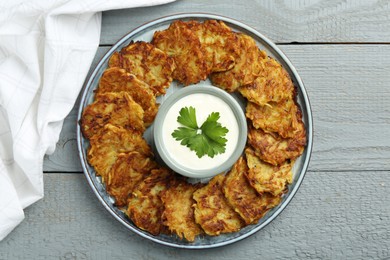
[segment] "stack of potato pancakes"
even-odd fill
[[[192,242],[200,235],[216,236],[225,233],[235,232],[247,225],[256,224],[268,210],[278,205],[293,179],[292,168],[296,159],[303,153],[306,145],[306,133],[299,106],[296,101],[297,93],[289,75],[283,67],[258,47],[252,37],[232,31],[225,23],[216,20],[196,21],[178,21],[173,22],[166,30],[155,32],[151,42],[132,42],[111,56],[108,67],[102,75],[95,93],[94,102],[85,107],[80,123],[84,137],[89,139],[88,161],[105,185],[107,193],[114,198],[116,206],[122,210],[137,227],[154,235],[165,234],[175,234],[180,238]],[[217,175],[206,183],[194,183],[156,162],[151,148],[143,137],[144,132],[153,122],[159,107],[155,97],[163,95],[174,79],[184,86],[197,83],[208,78],[216,86],[228,92],[238,92],[247,100],[246,111],[248,122],[248,142],[244,153],[228,172]]]

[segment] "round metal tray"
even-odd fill
[[[131,222],[125,215],[125,214],[114,205],[114,200],[107,193],[100,177],[96,176],[94,169],[88,164],[87,157],[87,151],[90,143],[83,136],[79,125],[77,125],[77,139],[80,159],[84,172],[89,184],[102,205],[125,227],[147,239],[164,245],[181,248],[196,249],[213,248],[230,244],[243,239],[253,234],[263,228],[278,216],[291,200],[297,191],[302,181],[307,170],[312,149],[313,131],[312,114],[308,97],[302,81],[299,76],[296,70],[291,63],[278,47],[263,35],[252,28],[238,21],[225,17],[217,15],[201,13],[183,13],[160,18],[145,24],[135,29],[126,35],[121,39],[104,55],[83,87],[81,101],[78,113],[78,122],[81,118],[82,112],[87,105],[93,102],[94,92],[98,85],[99,80],[103,72],[107,67],[109,59],[114,52],[121,49],[132,41],[144,41],[151,42],[154,31],[166,29],[174,20],[196,20],[203,21],[209,19],[214,19],[223,21],[235,31],[244,33],[254,38],[260,48],[266,51],[268,55],[277,60],[288,72],[298,91],[298,95],[297,99],[302,111],[304,121],[307,133],[307,146],[302,154],[297,160],[293,169],[293,182],[289,185],[289,189],[287,193],[283,195],[282,201],[279,205],[268,212],[257,224],[246,226],[238,232],[211,237],[212,236],[200,236],[192,243],[180,239],[173,235],[164,235],[154,236],[140,229]],[[166,95],[156,100],[161,103],[165,101],[163,100],[180,87],[176,82],[173,82],[168,90]],[[144,134],[145,139],[153,146],[151,126]]]

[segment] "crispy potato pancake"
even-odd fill
[[[88,152],[88,161],[95,169],[97,174],[102,177],[103,182],[106,182],[106,177],[112,166],[115,162],[119,153],[136,151],[147,156],[152,156],[151,149],[142,136],[142,135],[136,132],[117,127],[107,123],[102,130],[97,134],[92,136],[90,140],[90,146]]]
[[[133,99],[136,102],[143,108],[144,112],[144,118],[145,126],[149,126],[153,121],[158,111],[158,105],[156,102],[156,98],[149,86],[149,85],[142,81],[141,81],[135,76],[127,72],[123,69],[115,67],[111,68],[107,68],[100,79],[99,86],[96,93],[97,95],[108,92],[120,92],[124,91],[128,93]]]
[[[247,102],[246,113],[246,117],[252,121],[252,125],[257,129],[260,128],[264,130],[264,132],[270,133],[271,132],[275,132],[284,138],[289,138],[295,136],[299,130],[301,118],[301,113],[298,107],[293,100],[286,100],[279,103],[271,103],[264,106],[260,106],[251,102]]]
[[[182,239],[184,238],[190,242],[194,241],[196,236],[203,233],[203,231],[200,227],[195,221],[194,214],[194,210],[193,206],[195,202],[193,198],[193,193],[202,186],[200,184],[196,185],[188,183],[183,179],[176,179],[175,181],[166,191],[162,192],[161,199],[163,203],[164,207],[164,211],[162,215],[163,223],[168,227],[171,232],[176,234]]]
[[[173,72],[173,78],[185,85],[195,84],[202,80],[205,80],[207,76],[207,66],[204,57],[205,55],[198,37],[188,26],[184,21],[176,21],[170,24],[168,29],[161,31],[155,31],[152,42],[155,46],[168,54],[168,56],[174,59],[176,66],[175,70]]]
[[[116,206],[140,229],[153,235],[168,234],[193,243],[199,235],[215,236],[238,231],[247,225],[256,224],[270,210],[280,204],[293,179],[292,169],[296,159],[303,153],[307,140],[306,131],[297,97],[297,91],[287,71],[281,64],[259,48],[255,39],[248,35],[234,31],[222,21],[207,20],[173,21],[165,30],[155,31],[151,43],[142,41],[132,42],[112,55],[95,91],[95,100],[84,109],[80,123],[84,137],[89,139],[88,161],[105,185],[106,192],[114,198]],[[187,179],[160,165],[156,162],[151,148],[143,137],[146,128],[152,124],[158,112],[160,95],[164,95],[174,79],[184,86],[198,83],[208,77],[213,85],[231,93],[238,91],[246,101],[246,115],[248,122],[248,137],[246,149],[227,174],[219,174],[206,183],[193,184],[191,179]]]
[[[266,133],[260,129],[256,129],[250,125],[248,128],[248,142],[250,146],[254,149],[255,153],[260,159],[273,165],[279,165],[289,159],[294,160],[302,154],[304,150],[306,143],[306,135],[304,126],[301,120],[298,129],[295,136],[290,138],[283,138],[275,133]]]
[[[285,192],[287,188],[287,184],[292,183],[292,172],[291,170],[294,163],[293,161],[289,162],[286,162],[279,166],[274,166],[265,162],[264,162],[257,157],[252,149],[248,148],[245,151],[247,160],[247,164],[249,169],[247,175],[250,184],[258,193],[262,194],[268,192],[275,196],[279,196]]]
[[[239,40],[239,54],[235,58],[235,66],[231,69],[227,71],[223,72],[212,73],[210,76],[210,80],[211,80],[213,84],[229,92],[234,92],[238,88],[243,85],[250,84],[260,75],[262,68],[263,64],[263,60],[267,58],[266,53],[258,48],[255,41],[250,36],[243,34],[236,34]]]
[[[229,173],[226,175],[223,186],[223,192],[228,202],[239,215],[240,215],[247,225],[256,223],[259,219],[265,215],[268,210],[279,204],[281,200],[281,196],[274,196],[268,193],[259,194],[250,184],[246,176],[248,169],[247,164],[243,157],[240,158],[233,166]]]
[[[108,93],[101,94],[97,96],[95,101],[84,109],[81,121],[81,128],[84,135],[88,139],[100,131],[103,127],[107,123],[120,127],[140,132],[144,132],[145,128],[143,120],[144,111],[141,106],[137,103],[125,92],[106,92]]]
[[[108,68],[116,67],[121,68],[123,68],[123,60],[122,55],[118,52],[114,52],[110,58],[108,62]]]
[[[239,230],[244,226],[244,222],[241,218],[227,202],[222,191],[222,187],[224,179],[224,174],[219,174],[211,179],[207,185],[195,191],[193,197],[196,202],[194,214],[196,223],[200,224],[205,233],[211,236],[216,236],[225,233],[235,232]]]
[[[108,174],[107,179],[106,185],[106,189],[109,194],[115,198],[115,205],[119,207],[123,207],[127,204],[127,200],[129,195],[137,184],[149,174],[151,170],[157,168],[158,164],[150,158],[138,152],[131,152],[129,153],[124,153],[118,154],[117,159]]]
[[[235,56],[237,56],[239,52],[239,43],[237,35],[222,21],[212,20],[207,20],[202,23],[197,21],[191,21],[185,22],[188,26],[198,37],[205,55],[204,57],[207,65],[207,73],[226,71],[234,67],[235,61]]]
[[[167,54],[150,43],[140,41],[140,42],[131,43],[119,52],[114,53],[109,61],[109,67],[119,67],[124,69],[149,85],[153,91],[155,95],[165,94],[168,87],[172,81],[172,73],[175,68],[175,64],[173,58],[167,56]]]
[[[238,89],[240,93],[250,101],[259,105],[266,105],[272,102],[280,102],[284,100],[293,99],[295,95],[295,88],[287,71],[275,60],[271,58],[265,58],[263,63],[263,67],[259,75],[252,83],[242,86]]]
[[[133,221],[135,225],[141,229],[149,232],[154,235],[168,232],[167,228],[164,226],[161,218],[164,208],[160,196],[162,191],[166,190],[170,181],[171,181],[174,175],[170,170],[163,168],[152,170],[150,175],[141,181],[134,189],[128,200],[128,207],[126,211],[127,216]]]

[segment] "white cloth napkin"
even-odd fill
[[[174,0],[130,0],[126,1],[114,0],[107,1],[79,0],[14,0],[0,2],[0,241],[24,219],[23,209],[35,202],[43,197],[43,159],[45,154],[53,153],[62,127],[63,121],[74,105],[97,49],[99,43],[101,24],[101,11],[115,9],[148,6],[167,3]]]

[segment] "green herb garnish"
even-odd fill
[[[222,126],[218,121],[220,117],[219,112],[213,112],[209,115],[204,123],[199,128],[196,119],[196,112],[194,107],[183,107],[180,111],[177,120],[182,126],[177,128],[172,134],[176,141],[181,141],[181,145],[186,146],[192,151],[195,151],[197,156],[200,158],[207,154],[212,159],[215,155],[224,153],[227,140],[224,135],[229,132],[227,128]]]

